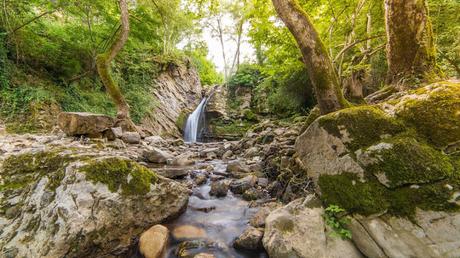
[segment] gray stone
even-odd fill
[[[252,175],[250,175],[241,179],[232,181],[230,184],[230,190],[234,193],[238,194],[242,194],[247,190],[254,186],[257,182],[257,177]]]
[[[233,245],[234,247],[238,249],[253,250],[259,250],[263,248],[262,241],[263,235],[263,231],[253,227],[248,227],[235,241]]]
[[[160,150],[161,149],[156,148],[152,148],[152,149],[143,151],[143,155],[144,159],[149,162],[154,163],[164,164],[165,163],[169,160],[174,158],[174,156],[168,152]]]
[[[220,197],[224,197],[226,196],[228,192],[229,186],[225,181],[216,181],[211,183],[211,189],[209,194],[212,196]]]
[[[122,139],[125,143],[132,144],[139,144],[141,140],[141,137],[139,133],[137,132],[123,132],[121,140]]]

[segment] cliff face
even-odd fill
[[[181,134],[176,122],[186,113],[192,112],[199,103],[202,97],[202,88],[197,71],[189,65],[180,66],[171,64],[158,77],[155,81],[154,86],[151,93],[155,96],[158,102],[154,111],[142,120],[142,126],[155,135],[170,136],[180,136]]]

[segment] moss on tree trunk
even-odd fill
[[[113,78],[111,74],[111,63],[124,46],[128,38],[130,28],[129,23],[129,14],[126,0],[119,0],[119,4],[121,13],[121,31],[116,39],[113,43],[108,51],[97,56],[97,67],[98,73],[108,93],[116,105],[118,122],[117,121],[117,126],[121,126],[124,130],[131,131],[138,131],[130,118],[129,110],[129,106],[120,90],[120,89],[117,83]]]
[[[432,25],[428,15],[428,10],[426,0],[385,0],[387,40],[387,56],[389,68],[388,75],[388,83],[392,84],[407,85],[416,81],[429,81],[429,79],[437,77],[437,72],[435,58],[435,49],[433,39]]]
[[[295,38],[299,46],[310,78],[314,87],[317,101],[322,114],[325,114],[336,111],[348,106],[348,102],[344,98],[337,75],[328,56],[324,46],[316,30],[305,12],[298,4],[296,0],[272,0],[278,14]]]

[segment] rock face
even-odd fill
[[[324,222],[323,215],[324,211],[319,201],[311,195],[303,199],[298,199],[285,206],[274,211],[267,217],[266,222],[265,233],[263,237],[263,244],[270,257],[285,258],[302,258],[306,257],[331,258],[347,257],[351,258],[358,257],[363,257],[351,242],[335,237],[331,237],[327,232],[327,228]]]
[[[141,254],[146,258],[161,258],[164,251],[168,242],[169,234],[169,230],[165,227],[161,225],[155,225],[141,235],[139,241],[139,249]]]
[[[352,225],[353,239],[362,252],[370,257],[460,257],[459,226],[460,166],[457,146],[460,139],[460,83],[443,82],[434,84],[415,90],[397,94],[376,105],[353,107],[320,117],[309,126],[296,142],[297,161],[317,186],[316,191],[326,204],[334,204],[356,214]],[[375,215],[370,218],[365,218],[369,215]]]
[[[94,157],[94,152],[72,148],[60,148],[46,150],[22,151],[21,153],[0,158],[0,173],[1,177],[0,188],[0,225],[2,232],[0,238],[0,251],[7,257],[97,257],[122,255],[132,244],[133,237],[141,233],[144,229],[180,214],[188,203],[188,190],[180,184],[162,177],[135,162],[122,157],[104,156]]]
[[[213,119],[217,118],[226,117],[228,116],[227,111],[227,91],[225,86],[216,86],[210,91],[210,95],[211,94],[206,106],[206,118],[209,119]]]
[[[114,119],[110,117],[105,115],[79,112],[61,112],[58,117],[58,124],[61,129],[69,136],[78,136],[83,135],[91,137],[100,137],[103,133],[111,128],[114,124]]]
[[[180,136],[180,131],[177,125],[177,121],[186,119],[186,113],[191,112],[199,103],[202,98],[202,87],[197,73],[195,69],[191,67],[189,61],[184,65],[179,65],[169,64],[165,71],[160,74],[155,81],[155,85],[152,89],[152,94],[156,97],[158,104],[156,108],[151,115],[143,119],[142,126],[146,128],[156,135],[167,135]]]

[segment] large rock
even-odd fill
[[[155,225],[141,235],[139,239],[139,250],[142,255],[146,258],[161,258],[166,248],[168,242],[169,234],[169,230],[165,227],[161,225]]]
[[[397,94],[376,105],[367,105],[349,108],[320,117],[314,121],[296,141],[297,162],[315,182],[317,192],[326,204],[334,204],[356,214],[352,224],[353,240],[363,253],[370,257],[460,257],[460,248],[457,240],[459,208],[460,184],[460,157],[456,154],[460,140],[460,84],[451,82],[435,83],[416,90]],[[446,233],[447,227],[451,233]]]
[[[152,148],[144,151],[143,154],[144,159],[149,162],[154,163],[164,164],[165,163],[169,160],[171,160],[175,157],[170,153],[157,148]]]
[[[2,231],[0,238],[0,251],[7,257],[100,257],[110,253],[123,255],[133,243],[132,239],[146,228],[177,216],[185,210],[188,200],[188,190],[179,183],[160,177],[150,170],[134,162],[121,157],[94,157],[95,152],[83,152],[74,148],[65,149],[61,148],[45,151],[25,152],[0,159],[1,164],[0,173],[2,180],[0,184],[0,227]]]
[[[324,211],[319,201],[311,195],[303,199],[299,199],[290,203],[286,206],[273,211],[266,219],[265,233],[263,237],[263,244],[270,257],[285,258],[299,258],[312,257],[319,258],[362,257],[361,253],[358,251],[350,241],[328,235],[328,229],[325,224],[323,218]]]
[[[235,241],[233,245],[234,247],[238,249],[249,250],[258,250],[263,249],[262,240],[264,233],[264,232],[256,228],[252,227],[248,227]]]
[[[83,135],[91,137],[100,137],[103,133],[111,128],[114,124],[114,119],[110,117],[105,115],[89,113],[77,112],[63,112],[58,115],[58,124],[61,129],[69,136],[78,136]]]
[[[210,94],[206,107],[206,116],[208,119],[212,119],[224,117],[227,117],[227,91],[225,86],[215,86],[215,87],[211,89],[209,94]]]

